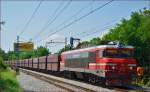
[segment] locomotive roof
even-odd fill
[[[119,48],[115,45],[100,45],[98,46],[97,46],[85,48],[78,49],[64,52],[61,54],[66,54],[75,52],[89,50],[103,48],[103,49],[108,48]],[[135,47],[131,46],[124,46],[122,47],[121,48],[133,49]]]

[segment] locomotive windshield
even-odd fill
[[[101,56],[105,57],[116,58],[129,58],[133,57],[133,51],[132,50],[118,49],[107,49],[109,50],[104,50],[102,54],[104,54]]]

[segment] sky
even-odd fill
[[[97,0],[95,1],[91,0],[79,1],[81,0],[75,1],[70,1],[68,0],[64,1],[58,0],[54,1],[48,1],[48,0],[39,2],[41,1],[40,0],[36,1],[30,0],[32,1],[21,1],[17,0],[11,1],[7,1],[3,0],[2,2],[1,0],[1,21],[5,21],[5,25],[2,25],[2,49],[6,51],[13,50],[13,44],[16,40],[17,35],[19,35],[20,39],[20,41],[22,41],[26,42],[32,40],[34,43],[35,48],[39,46],[45,46],[48,41],[52,40],[55,42],[64,42],[65,37],[67,38],[67,42],[69,45],[69,38],[71,37],[80,38],[82,42],[83,41],[88,41],[93,38],[96,37],[101,37],[117,24],[123,18],[129,19],[131,13],[139,10],[139,9],[143,10],[144,7],[149,8],[148,5],[148,0],[131,0],[133,1],[127,0],[117,0],[110,3],[104,7],[96,11],[76,22],[69,26],[65,28],[63,28],[63,27],[85,15],[91,11],[103,5],[108,2],[110,1],[108,0],[101,0],[103,1]],[[64,46],[64,43],[52,43],[47,45],[50,51],[51,52],[55,53],[56,52]],[[28,25],[29,26],[25,26],[29,20],[35,10],[39,4],[41,2],[40,6],[35,13]],[[49,25],[47,24],[49,21]],[[39,34],[37,33],[42,32]],[[59,32],[54,32],[57,31]]]

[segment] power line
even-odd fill
[[[102,28],[100,29],[98,29],[100,25],[98,25],[92,28],[91,28],[82,32],[72,35],[73,38],[74,36],[80,36],[80,38],[83,38],[98,33],[99,31],[103,30],[103,31],[109,29],[111,27],[112,23],[116,22],[116,21],[119,21],[121,18],[124,18],[127,17],[128,15],[120,17],[119,19],[117,18],[117,19],[114,19],[104,24],[105,27]],[[87,33],[88,31],[91,31],[90,33]],[[91,31],[91,30],[95,30],[95,31]],[[107,25],[106,27],[105,25]],[[84,34],[86,34],[84,35]],[[87,33],[87,34],[86,33]],[[53,39],[52,40],[53,40]]]
[[[92,31],[92,32],[85,35],[79,38],[83,38],[97,33],[102,30],[104,31],[105,30],[110,29],[111,26],[106,26],[105,28],[99,29],[95,31]]]
[[[58,30],[57,30],[54,32],[50,34],[49,34],[47,38],[53,35],[58,32],[59,32],[68,27],[75,23],[88,16],[102,8],[109,4],[113,1],[115,0],[112,0],[96,8],[91,11],[80,17],[68,24]],[[42,39],[39,41],[37,42],[40,42],[42,41]]]
[[[86,7],[82,7],[82,8],[78,10],[80,11],[78,11],[73,15],[66,20],[62,23],[58,25],[55,29],[65,24],[73,18],[79,14],[88,7],[89,7],[89,5],[93,4],[94,1],[90,2]],[[42,31],[38,33],[33,39],[37,38],[39,34],[40,34],[44,31],[40,30]]]
[[[82,32],[74,34],[73,36],[72,34],[72,37],[81,35],[87,33],[87,31],[89,31],[97,29],[100,25],[98,25],[93,28],[91,28]]]
[[[24,32],[28,27],[30,23],[34,17],[36,13],[40,7],[42,3],[42,1],[43,1],[45,0],[41,0],[35,9],[33,13],[23,28],[19,35],[23,34]]]
[[[48,20],[43,27],[32,39],[34,39],[42,33],[45,28],[47,28],[46,25],[47,27],[52,20],[51,16],[55,16],[58,11],[62,6],[63,4],[63,0],[56,9],[52,15],[51,14]]]
[[[56,15],[57,12],[60,8],[62,6],[62,3],[60,3],[59,7],[55,11],[54,14],[53,14],[55,17],[53,18],[53,20],[51,20],[51,18],[47,21],[46,25],[42,28],[41,31],[40,30],[38,34],[33,37],[33,39],[37,38],[40,34],[42,34],[52,23],[55,22],[56,19],[64,12],[65,9],[67,9],[67,7],[71,4],[72,0],[69,1],[60,11],[60,12]],[[56,16],[55,15],[56,15]]]
[[[84,31],[76,34],[72,35],[72,37],[81,35],[87,33],[89,31],[94,30],[100,27],[100,25],[99,25],[95,26],[95,27]],[[120,20],[122,18],[129,16],[127,15],[125,16],[119,18],[119,19],[117,18],[118,19],[113,19],[113,20],[108,22],[104,24],[104,26],[107,25],[108,26],[115,22]]]

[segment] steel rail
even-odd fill
[[[67,90],[69,92],[105,92],[102,90],[100,91],[86,87],[85,85],[85,87],[70,83],[71,82],[65,81],[65,82],[61,80],[58,80],[57,77],[55,78],[53,78],[45,75],[49,75],[47,74],[46,74],[34,71],[21,68],[18,70],[22,70],[20,71],[30,75],[42,80],[52,84],[60,88]],[[110,88],[112,92],[137,92],[137,91],[137,90],[130,90],[116,87],[111,87],[113,88]],[[139,91],[142,92],[143,92],[142,88],[141,90],[138,90]],[[109,89],[107,87],[105,88],[104,89]],[[63,77],[59,77],[58,78],[62,78]],[[84,83],[83,81],[82,83]],[[92,86],[94,86],[93,84]],[[96,85],[95,87],[97,87]],[[103,89],[103,87],[101,88]]]
[[[81,91],[79,92],[96,92],[96,91],[89,89],[85,87],[85,88],[75,85],[71,84],[67,82],[65,82],[52,78],[42,75],[41,75],[37,73],[35,73],[25,69],[20,69],[22,68],[18,69],[25,73],[33,76],[37,78],[47,82],[55,85],[56,86],[66,90],[69,92],[76,92],[78,91],[74,89],[77,89]]]

